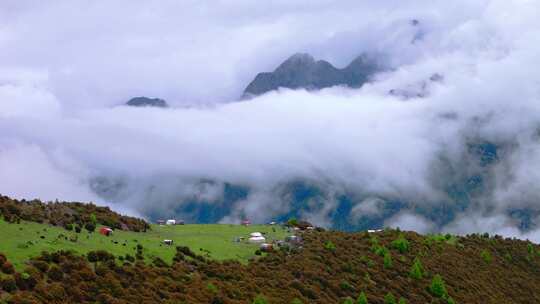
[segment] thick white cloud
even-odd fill
[[[420,216],[408,212],[400,213],[385,221],[385,225],[389,227],[395,228],[399,228],[402,230],[414,231],[425,234],[430,233],[436,231],[435,225],[428,220]]]
[[[0,192],[18,197],[107,201],[91,192],[89,185],[104,177],[125,186],[116,197],[124,210],[145,214],[153,209],[174,209],[182,199],[192,197],[210,201],[221,194],[224,181],[255,189],[222,220],[233,221],[245,214],[260,222],[289,209],[286,199],[274,195],[287,180],[305,179],[326,188],[324,209],[302,215],[320,224],[330,224],[328,213],[338,205],[333,193],[362,192],[357,201],[352,201],[353,216],[374,211],[366,197],[402,198],[417,205],[434,204],[446,198],[443,189],[449,172],[473,170],[466,163],[466,140],[478,138],[508,145],[506,158],[490,168],[489,195],[474,202],[455,222],[466,231],[483,229],[471,212],[493,211],[499,217],[509,206],[540,209],[535,178],[540,168],[538,130],[540,115],[540,25],[534,13],[540,10],[537,1],[385,1],[372,2],[344,1],[337,5],[333,1],[277,2],[269,4],[247,1],[202,3],[198,1],[131,2],[127,1],[59,1],[45,5],[27,1],[4,1],[0,9]],[[361,52],[376,56],[390,69],[361,89],[330,88],[317,92],[281,90],[244,102],[234,102],[257,72],[271,70],[293,52],[306,51],[342,67]],[[169,109],[132,108],[117,106],[136,95],[164,97],[173,107]],[[417,222],[412,211],[393,218],[392,222],[423,231],[434,229],[429,222]],[[388,90],[421,91],[427,97],[404,100],[388,94]],[[498,230],[516,225],[494,221],[488,229]],[[428,79],[437,72],[443,79],[434,83]]]

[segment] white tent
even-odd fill
[[[266,241],[265,237],[261,236],[256,236],[254,237],[250,237],[248,240],[249,242],[254,243],[264,243]]]
[[[176,220],[172,219],[170,219],[166,221],[166,225],[174,225],[176,224]]]
[[[261,237],[263,236],[262,233],[258,232],[252,232],[251,234],[250,232],[250,237]]]

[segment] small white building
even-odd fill
[[[258,232],[252,232],[251,234],[250,232],[250,237],[261,237],[263,236],[262,233]]]
[[[163,240],[163,242],[165,245],[169,245],[169,246],[173,244],[173,240],[172,240],[167,239]]]
[[[174,225],[176,224],[176,220],[172,219],[168,219],[166,222],[166,225]]]

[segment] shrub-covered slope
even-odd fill
[[[213,261],[196,255],[184,247],[179,247],[172,266],[158,259],[152,264],[125,260],[121,261],[105,252],[93,252],[84,257],[64,252],[45,254],[29,263],[24,271],[16,273],[2,257],[0,285],[3,290],[2,298],[9,303],[249,303],[354,303],[362,292],[369,303],[454,303],[540,303],[540,262],[539,247],[525,241],[475,235],[466,237],[438,236],[422,236],[415,233],[390,230],[376,233],[352,233],[313,231],[303,233],[304,242],[302,249],[275,252],[245,265],[234,261]]]
[[[27,200],[18,201],[5,196],[0,195],[0,214],[7,222],[16,222],[22,220],[31,221],[41,223],[47,223],[56,226],[61,226],[72,229],[76,226],[83,227],[88,224],[93,225],[99,224],[111,227],[117,229],[133,231],[144,231],[150,227],[144,220],[132,217],[121,215],[111,210],[107,207],[95,206],[97,205],[75,202],[56,202],[44,203],[38,200],[26,201]]]

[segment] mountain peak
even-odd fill
[[[283,66],[283,64],[300,63],[307,63],[307,64],[311,63],[315,63],[315,60],[313,56],[307,53],[295,53],[282,63]]]
[[[314,57],[306,53],[296,53],[288,58],[282,63],[272,72],[259,73],[252,82],[248,85],[244,91],[243,97],[250,97],[260,95],[280,88],[317,90],[338,85],[344,85],[355,88],[359,87],[365,83],[371,75],[376,72],[376,65],[364,56],[357,57],[350,65],[343,69],[338,69],[328,62],[323,60],[316,61]]]
[[[144,107],[148,106],[153,107],[159,107],[164,108],[168,107],[168,105],[165,100],[158,98],[152,98],[142,96],[138,97],[135,97],[130,99],[125,105],[139,107]]]

